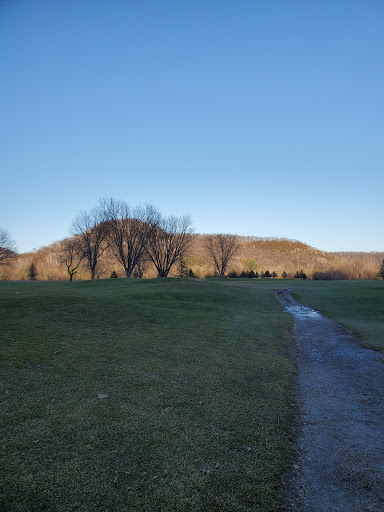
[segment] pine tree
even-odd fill
[[[177,277],[186,278],[190,275],[189,274],[187,266],[185,260],[182,258],[181,258],[178,263],[178,270]]]
[[[110,273],[110,278],[118,278],[118,276],[116,272],[116,271],[113,270],[111,274]]]
[[[288,276],[286,272],[284,271],[283,270],[282,277],[284,279],[286,279]]]
[[[271,276],[270,272],[268,270],[265,272],[263,277],[266,278],[270,278]]]
[[[30,266],[29,265],[28,270],[27,279],[30,280],[36,280],[38,275],[36,267],[34,263],[32,262]]]
[[[379,277],[383,279],[384,279],[384,258],[382,263],[383,264],[381,264],[379,269],[378,276]]]

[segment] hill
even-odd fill
[[[291,278],[299,270],[303,270],[309,278],[336,279],[375,279],[380,265],[384,258],[384,252],[325,252],[310,246],[300,241],[281,238],[240,237],[240,250],[231,262],[228,270],[239,274],[243,271],[253,270],[259,273],[267,271],[276,272],[280,278],[284,270]],[[33,261],[37,268],[38,279],[47,280],[59,280],[67,278],[66,269],[59,260],[60,247],[62,242],[55,242],[34,252],[22,254],[13,262],[12,266],[2,269],[1,278],[15,280],[26,279],[29,266]],[[206,234],[199,234],[194,237],[191,247],[185,257],[186,267],[192,269],[196,277],[205,277],[213,274],[214,269],[204,249]],[[108,278],[113,270],[119,277],[123,277],[122,268],[111,253],[106,253],[100,263],[97,274],[97,278]],[[150,278],[156,277],[156,272],[152,264],[148,262],[144,277]],[[80,279],[89,279],[89,273],[86,267],[82,267],[76,277]],[[178,272],[178,266],[174,265],[170,275],[175,276]]]

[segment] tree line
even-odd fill
[[[227,277],[274,278],[278,277],[304,279],[308,276],[314,279],[343,279],[364,278],[362,274],[369,274],[367,278],[384,277],[384,262],[378,270],[378,259],[374,270],[374,255],[362,254],[361,258],[369,256],[372,260],[369,267],[364,267],[364,260],[342,259],[329,253],[324,253],[296,241],[239,237],[233,234],[194,235],[190,215],[164,217],[153,205],[133,207],[126,202],[113,199],[101,199],[93,209],[80,211],[75,217],[70,228],[71,237],[41,249],[34,256],[26,254],[18,256],[15,243],[8,231],[0,228],[0,263],[3,278],[36,279],[39,273],[43,279],[61,279],[65,270],[70,282],[78,272],[83,279],[87,274],[93,279],[105,276],[108,268],[113,275],[140,278],[144,275],[163,277],[174,275],[185,277]],[[303,269],[308,264],[309,272],[297,271],[294,267]],[[26,260],[30,262],[27,272],[22,270]],[[263,270],[270,264],[276,267],[274,271]],[[120,266],[121,271],[113,268],[113,260]],[[351,274],[352,264],[358,269]],[[40,254],[44,254],[42,263]]]
[[[137,206],[133,207],[126,202],[112,199],[101,199],[94,208],[80,211],[73,220],[70,230],[72,236],[61,243],[59,255],[59,261],[65,266],[70,283],[82,265],[87,266],[92,280],[96,278],[99,263],[103,255],[107,250],[123,268],[125,278],[137,277],[141,278],[150,261],[156,269],[158,277],[167,277],[173,267],[178,261],[181,266],[194,237],[190,215],[174,216],[175,215],[164,216],[154,205]],[[220,277],[224,277],[229,262],[239,248],[239,236],[230,234],[216,234],[207,236],[206,249]],[[0,262],[5,264],[10,262],[16,255],[15,244],[6,230],[2,231]],[[28,268],[27,278],[34,281],[39,276],[33,261]],[[193,273],[190,269],[187,276],[192,277]]]

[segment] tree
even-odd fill
[[[270,278],[271,276],[270,272],[268,270],[264,273],[263,277],[266,278]]]
[[[185,258],[180,258],[178,262],[178,270],[177,277],[183,278],[187,278],[189,276],[188,269],[187,265],[184,259]]]
[[[255,272],[257,265],[255,260],[251,258],[242,258],[243,263],[247,266],[249,271],[251,271]]]
[[[147,270],[150,260],[146,252],[137,264],[133,272],[132,276],[137,279],[142,279],[145,271]]]
[[[228,265],[231,260],[239,250],[240,246],[238,235],[232,234],[228,234],[218,233],[220,234],[207,235],[204,245],[206,251],[211,260],[212,260],[220,278],[223,278]]]
[[[16,243],[11,237],[8,231],[5,229],[0,228],[0,265],[5,265],[9,264],[11,260],[17,256],[16,247]]]
[[[147,252],[149,257],[157,269],[158,277],[167,277],[172,266],[181,259],[189,247],[192,241],[192,234],[193,230],[191,226],[192,222],[189,215],[185,215],[180,217],[172,216],[164,217],[157,213],[153,220],[153,227],[147,245]]]
[[[36,280],[38,275],[36,267],[34,263],[32,262],[28,268],[28,272],[27,277],[28,280]]]
[[[274,270],[271,275],[271,277],[276,278],[278,277],[278,275]]]
[[[287,271],[283,271],[282,276],[283,279],[286,279],[288,276],[286,272]]]
[[[116,271],[113,270],[110,275],[110,278],[115,279],[113,278],[118,278],[118,276],[116,272]]]
[[[108,226],[108,237],[112,251],[114,255],[124,269],[126,278],[130,278],[135,268],[145,257],[147,244],[150,237],[155,228],[159,214],[153,206],[147,205],[144,207],[130,207],[127,202],[111,199],[102,201],[104,216]]]
[[[298,270],[294,276],[294,279],[301,279],[306,280],[307,278],[307,276],[303,270],[301,269],[299,272]]]
[[[248,274],[248,276],[247,277],[252,279],[256,278],[256,275],[254,271],[252,269]]]
[[[77,237],[80,241],[83,253],[91,272],[91,280],[95,279],[97,266],[102,255],[108,246],[108,224],[105,220],[102,204],[99,204],[97,207],[88,211],[80,211],[73,221],[71,230],[73,235]]]
[[[383,264],[381,264],[379,269],[378,276],[379,277],[383,279],[384,279],[384,258],[382,263]]]
[[[81,263],[84,259],[85,255],[82,243],[80,237],[74,237],[69,239],[64,240],[61,245],[61,250],[58,257],[59,261],[66,266],[69,277],[69,282],[72,282],[74,274],[75,276]]]

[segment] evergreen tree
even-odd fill
[[[378,276],[379,277],[383,279],[384,279],[384,258],[382,263],[383,264],[381,264],[379,269]]]
[[[116,271],[113,270],[111,274],[110,273],[110,278],[118,278],[118,276],[116,272]]]
[[[251,278],[252,279],[256,277],[256,275],[254,271],[252,269],[248,274],[248,278]]]
[[[270,272],[268,270],[265,272],[263,277],[266,278],[270,278],[271,276]]]
[[[258,279],[260,276],[258,272],[256,270],[255,274],[255,278]]]
[[[244,278],[248,277],[248,273],[247,273],[243,270],[240,275],[241,278]]]
[[[278,275],[274,270],[271,275],[271,277],[276,278],[278,277]]]
[[[190,275],[189,274],[187,266],[185,261],[182,257],[178,262],[178,272],[177,277],[186,278]]]
[[[36,280],[38,275],[36,267],[34,263],[32,262],[30,266],[29,265],[28,270],[27,279],[30,280]]]
[[[286,279],[288,276],[286,272],[284,271],[283,270],[282,277],[284,279]]]
[[[191,268],[190,270],[189,268],[188,275],[190,279],[191,279],[195,277],[194,273]]]
[[[307,278],[307,276],[303,270],[299,270],[301,271],[297,271],[294,277],[294,279],[301,279],[306,280]]]

